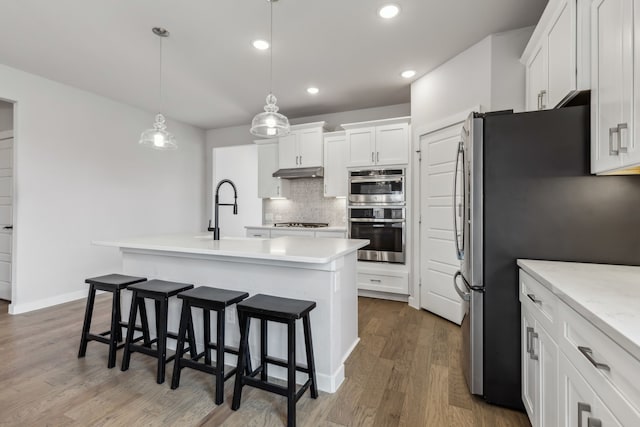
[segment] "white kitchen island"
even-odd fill
[[[317,305],[311,313],[311,324],[318,385],[320,390],[332,393],[336,391],[344,379],[344,362],[358,342],[356,268],[357,250],[369,244],[368,240],[355,240],[334,238],[318,239],[302,237],[283,237],[271,239],[232,238],[213,241],[211,233],[203,234],[179,234],[133,238],[114,241],[93,241],[97,245],[119,247],[122,254],[122,273],[158,279],[244,291],[252,295],[260,293],[291,298],[316,301]],[[281,358],[286,358],[286,325],[270,323],[268,338],[269,355]],[[227,309],[226,332],[227,345],[238,346],[239,340],[236,311]],[[254,366],[258,363],[259,323],[255,322],[251,325],[250,344]],[[180,302],[174,299],[169,304],[169,330],[178,331]],[[304,343],[302,327],[298,327],[296,341],[298,362],[304,361]],[[193,310],[199,349],[202,342],[202,315],[200,310]],[[286,371],[278,366],[269,366],[270,375],[285,379]],[[130,294],[126,291],[123,295],[123,319],[129,313]],[[235,366],[235,356],[226,355],[226,364]],[[150,324],[154,324],[151,308],[149,304]],[[300,382],[305,377],[301,373]]]

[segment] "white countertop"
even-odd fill
[[[527,260],[518,260],[518,265],[575,310],[633,355],[640,361],[640,267],[566,262]]]
[[[365,246],[369,244],[368,240],[329,238],[318,239],[311,237],[282,237],[271,239],[247,238],[224,238],[218,241],[214,241],[211,233],[189,233],[185,234],[157,235],[123,239],[114,241],[93,241],[95,245],[120,247],[121,248],[197,254],[242,258],[320,264],[325,264]]]
[[[333,231],[344,232],[348,231],[346,226],[333,226],[312,228],[310,227],[276,227],[272,224],[269,225],[245,226],[245,229],[258,229],[281,230],[304,231],[313,231],[324,232],[322,231],[328,232]]]

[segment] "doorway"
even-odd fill
[[[13,177],[14,111],[14,104],[0,100],[0,299],[4,300],[11,301],[12,297],[12,264],[13,242]]]

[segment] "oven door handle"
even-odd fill
[[[390,182],[404,182],[404,177],[397,177],[383,176],[378,177],[363,177],[365,178],[357,177],[351,177],[351,182],[360,183],[367,183]]]
[[[456,291],[462,300],[466,301],[470,301],[471,297],[471,288],[467,285],[466,281],[462,275],[461,271],[457,271],[454,275],[453,278],[453,282],[455,291]],[[459,288],[457,278],[461,277],[464,286],[467,288],[468,292],[465,292]]]
[[[350,218],[350,222],[374,223],[395,223],[406,222],[406,220],[404,219],[385,219],[365,218]]]

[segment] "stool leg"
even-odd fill
[[[160,321],[159,314],[161,311],[160,303],[159,299],[154,301],[155,309],[156,338],[159,340],[160,334],[159,335],[160,325]]]
[[[295,427],[296,421],[296,364],[295,341],[295,320],[288,321],[287,336],[287,354],[288,352],[287,363],[287,427]]]
[[[217,312],[217,330],[216,367],[215,373],[216,381],[215,401],[216,405],[220,405],[223,401],[224,395],[224,373],[225,369],[224,362],[225,330],[225,309],[223,308]],[[239,371],[241,375],[243,371]]]
[[[260,344],[261,352],[260,356],[261,364],[261,381],[267,381],[267,364],[266,360],[268,351],[267,348],[268,335],[267,334],[267,320],[261,318],[261,333],[260,337],[261,339]]]
[[[191,359],[193,359],[197,358],[198,353],[197,352],[196,342],[193,321],[189,321],[187,326],[188,328],[188,335],[187,339],[189,343],[189,350]],[[189,317],[191,320],[191,310],[189,307]],[[182,354],[179,355],[182,356]]]
[[[174,360],[174,366],[172,378],[171,389],[176,389],[179,385],[181,370],[182,368],[181,363],[182,353],[184,352],[185,336],[187,329],[187,324],[192,321],[190,311],[190,306],[187,301],[183,301],[177,341],[176,348],[176,356]]]
[[[114,367],[115,363],[118,340],[118,331],[121,330],[119,314],[120,298],[120,294],[119,290],[113,291],[112,302],[111,325],[109,340],[108,367],[110,369]]]
[[[87,300],[81,340],[78,354],[78,358],[81,358],[85,356],[88,339],[88,333],[89,335],[95,298],[95,288],[93,284],[90,284]]]
[[[146,309],[146,305],[143,298],[136,302],[140,312],[143,340],[145,346],[150,347],[150,343],[151,339],[150,340],[149,324]]]
[[[248,344],[250,319],[248,319],[246,314],[239,314],[240,340],[238,362],[235,379],[234,391],[232,405],[232,410],[237,410],[240,406],[243,383],[243,373]]]
[[[249,346],[246,347],[245,371],[247,376],[251,375],[253,371],[252,366],[250,352]],[[236,310],[236,312],[238,320],[238,325],[240,325],[240,316],[239,311]],[[240,327],[240,333],[242,329]]]
[[[204,333],[205,349],[205,364],[209,366],[212,365],[210,349],[211,336],[210,313],[209,309],[203,308]]]
[[[308,313],[303,317],[303,325],[305,341],[305,346],[307,362],[307,366],[309,370],[309,376],[311,380],[310,388],[311,390],[311,397],[315,399],[318,397],[316,378],[315,366],[312,341],[310,322],[310,317]]]
[[[123,338],[122,327],[121,304],[120,291],[119,289],[115,291],[118,295],[118,300],[119,300],[118,304],[116,308],[117,312],[117,315],[118,325],[116,329],[116,341],[118,342],[122,342]]]
[[[168,306],[168,298],[163,297],[160,301],[156,300],[156,307],[160,309],[156,311],[157,335],[158,339],[157,348],[158,363],[157,372],[157,383],[162,384],[165,379],[166,351],[167,337],[167,328]]]
[[[138,301],[137,292],[133,291],[132,295],[131,306],[129,315],[129,319],[127,331],[127,335],[125,341],[123,357],[121,367],[121,371],[125,371],[128,370],[130,359],[131,352],[129,346],[133,342],[134,328],[137,313]],[[144,304],[144,301],[141,302]]]

